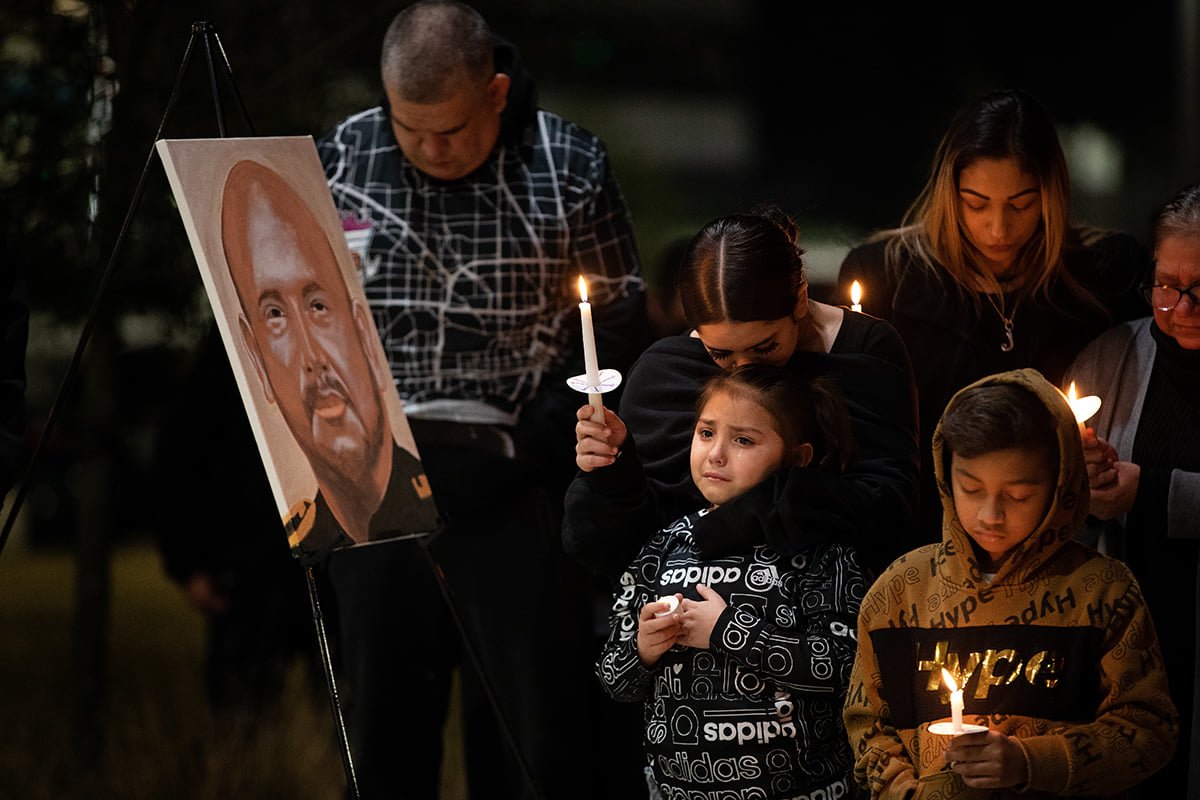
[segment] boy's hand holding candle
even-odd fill
[[[1028,781],[1028,763],[1024,751],[1012,738],[997,731],[983,729],[982,731],[955,736],[945,754],[948,767],[959,775],[967,787],[983,789],[1001,789],[1021,786]]]

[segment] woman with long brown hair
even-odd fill
[[[929,180],[898,228],[877,233],[846,257],[838,277],[840,297],[856,279],[864,285],[864,311],[892,322],[909,350],[917,387],[924,474],[918,527],[932,537],[940,530],[941,506],[933,475],[929,438],[941,410],[956,390],[983,376],[1022,367],[1033,367],[1057,385],[1074,357],[1093,338],[1113,324],[1144,313],[1136,286],[1148,260],[1144,249],[1128,235],[1073,226],[1070,217],[1070,183],[1065,159],[1050,117],[1037,100],[1022,90],[1007,90],[989,94],[958,112],[938,147]]]

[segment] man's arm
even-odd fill
[[[644,284],[641,278],[640,258],[629,212],[603,145],[597,140],[587,185],[590,191],[571,217],[571,259],[588,283],[590,301],[594,307],[597,350],[601,368],[610,368],[625,372],[649,342],[649,330],[646,316]]]
[[[601,143],[593,138],[594,153],[579,180],[569,182],[573,188],[566,214],[569,231],[569,255],[572,265],[567,271],[572,292],[579,274],[587,281],[599,364],[601,369],[616,369],[624,375],[644,345],[648,331],[638,252],[629,214]],[[569,434],[584,396],[564,385],[567,378],[583,372],[583,354],[578,313],[571,314],[569,343],[557,369],[543,376],[537,396],[523,407],[520,437],[527,452],[536,453],[538,463],[550,467],[542,472],[548,486],[557,484],[560,493],[574,473],[573,452],[569,446]],[[620,390],[603,395],[605,406],[617,409]]]

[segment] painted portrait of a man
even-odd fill
[[[236,140],[164,143],[164,156],[177,198],[187,222],[215,312],[226,320],[222,333],[251,416],[269,472],[291,546],[304,556],[320,556],[330,549],[432,530],[437,522],[432,494],[408,432],[374,323],[352,269],[347,269],[349,255],[313,151],[311,164],[317,180],[296,181],[295,169],[307,159],[295,158],[298,141],[279,139],[281,151],[273,159],[237,152]],[[297,480],[296,449],[306,463],[309,480]],[[204,183],[193,187],[179,177],[186,172]],[[208,160],[213,170],[183,169]],[[253,149],[270,148],[269,140],[254,140]],[[294,166],[284,173],[277,164]],[[283,428],[291,442],[281,441]]]

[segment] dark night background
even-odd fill
[[[1044,102],[1057,123],[1072,170],[1076,220],[1144,236],[1151,211],[1183,185],[1200,179],[1199,0],[1137,3],[799,3],[758,0],[532,0],[475,2],[497,32],[516,43],[537,81],[542,103],[605,138],[634,219],[648,282],[654,287],[667,246],[714,217],[772,199],[797,216],[818,298],[849,247],[873,229],[895,225],[924,182],[938,140],[955,109],[993,88],[1024,87]],[[377,102],[379,43],[400,3],[208,2],[38,0],[0,8],[0,268],[25,271],[32,317],[28,354],[29,450],[38,437],[111,253],[196,19],[214,22],[259,135],[322,135],[344,116]],[[38,553],[58,554],[67,634],[40,637],[53,646],[2,660],[0,710],[31,685],[60,679],[63,683],[16,720],[32,747],[42,740],[38,721],[69,715],[76,733],[94,731],[104,708],[125,704],[120,630],[129,609],[113,586],[112,561],[150,541],[146,491],[157,430],[208,318],[199,275],[158,160],[151,163],[145,193],[104,295],[94,334],[9,546],[0,555],[0,642],[34,640],[51,622],[19,612],[49,590],[30,583]],[[197,51],[164,135],[175,139],[218,135],[203,51]],[[0,784],[30,772],[20,750],[0,759]],[[249,135],[226,84],[221,95],[231,135]],[[154,624],[195,624],[181,604]],[[196,666],[181,658],[174,667],[190,678]],[[60,783],[54,797],[78,790]]]

